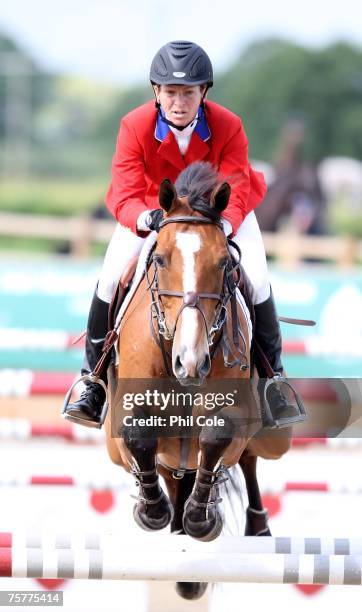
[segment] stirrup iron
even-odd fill
[[[273,377],[268,379],[264,387],[263,402],[264,413],[266,422],[266,427],[270,429],[281,429],[306,420],[308,417],[300,396],[287,379],[279,373],[276,373]],[[295,416],[287,417],[283,417],[278,419],[274,417],[267,397],[267,390],[272,385],[277,385],[281,383],[287,385],[291,390],[293,394],[298,412]]]
[[[64,399],[63,408],[61,413],[64,419],[72,422],[90,427],[101,429],[104,423],[108,410],[108,393],[107,386],[102,379],[95,375],[91,373],[83,375],[77,379],[75,381],[71,386],[68,391]],[[96,422],[71,415],[69,415],[66,411],[69,404],[72,393],[74,389],[79,383],[85,381],[89,381],[89,382],[98,384],[102,387],[105,392],[105,399],[100,416],[99,421]]]

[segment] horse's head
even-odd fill
[[[213,336],[223,315],[223,303],[225,271],[231,267],[231,260],[226,238],[220,221],[220,215],[227,205],[230,194],[230,187],[228,183],[218,183],[217,174],[214,168],[208,163],[198,162],[190,166],[180,174],[175,186],[168,180],[164,180],[160,186],[159,197],[160,204],[165,212],[163,224],[159,233],[153,259],[155,266],[159,313],[165,338],[172,339],[172,367],[175,375],[182,384],[200,384],[210,371],[211,363],[209,348]]]

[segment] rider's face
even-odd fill
[[[166,115],[166,118],[179,126],[184,126],[191,122],[196,115],[198,108],[200,104],[205,87],[201,86],[171,85],[162,85],[155,88],[157,100],[161,105]]]

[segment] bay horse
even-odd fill
[[[148,259],[149,271],[139,285],[123,317],[118,344],[120,359],[114,384],[126,379],[139,380],[141,389],[148,379],[170,380],[181,385],[198,386],[206,381],[245,380],[246,389],[251,389],[251,362],[249,329],[244,311],[235,299],[240,267],[235,245],[230,246],[222,228],[220,217],[229,200],[230,186],[227,182],[219,183],[216,170],[208,163],[196,162],[183,171],[174,186],[167,178],[160,186],[159,201],[165,215],[155,246]],[[239,463],[245,478],[249,504],[247,509],[245,535],[271,535],[267,523],[267,513],[263,508],[256,475],[256,458],[279,459],[290,447],[291,429],[254,437],[261,425],[249,417],[248,425],[237,432],[235,425],[243,410],[252,415],[248,406],[223,407],[217,414],[223,418],[199,428],[197,437],[146,435],[136,418],[132,425],[116,423],[121,437],[112,437],[112,421],[115,413],[113,404],[106,417],[107,449],[112,461],[135,475],[140,494],[134,509],[134,519],[144,530],[159,530],[171,523],[171,533],[183,533],[204,541],[210,541],[219,535],[223,525],[219,505],[218,487],[227,474],[227,468]],[[199,597],[207,587],[204,583],[178,583],[178,592],[184,597],[190,599]],[[190,414],[206,415],[207,409],[192,407]],[[159,474],[165,479],[168,496],[163,490],[159,481]],[[113,386],[112,405],[117,396]],[[135,410],[134,415],[148,416]],[[157,414],[156,407],[147,414]]]

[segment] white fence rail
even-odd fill
[[[44,238],[69,241],[71,253],[77,256],[88,256],[92,242],[108,242],[115,227],[115,222],[107,220],[96,220],[86,215],[75,217],[61,217],[0,212],[0,235],[17,237]],[[348,236],[343,237],[327,236],[322,237],[304,236],[293,233],[284,232],[276,234],[267,232],[263,235],[267,254],[274,257],[281,263],[290,267],[297,266],[303,258],[328,259],[340,267],[353,265],[362,259],[362,240],[358,240]]]

